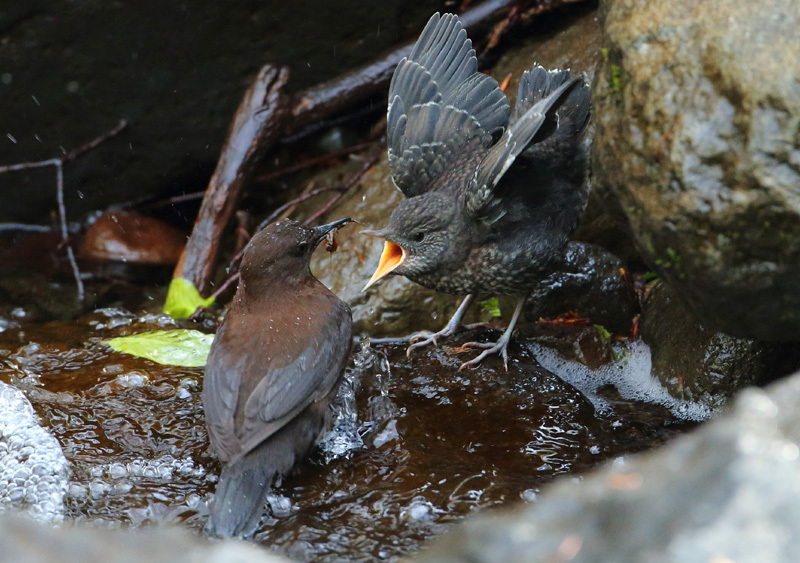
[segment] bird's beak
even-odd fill
[[[315,243],[317,244],[329,233],[339,229],[348,223],[354,221],[348,217],[347,218],[343,218],[333,222],[315,227],[312,229],[315,236]]]
[[[382,254],[380,258],[379,264],[369,281],[361,291],[365,291],[381,279],[405,262],[406,258],[406,253],[404,249],[396,243],[386,240]]]

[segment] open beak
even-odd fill
[[[402,247],[390,241],[386,240],[382,254],[380,258],[379,264],[371,278],[365,286],[362,291],[365,291],[381,279],[405,262],[406,258],[406,253]]]
[[[314,245],[319,244],[327,234],[340,228],[350,222],[355,222],[350,218],[348,217],[326,224],[315,227],[312,229],[314,233]]]

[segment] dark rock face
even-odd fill
[[[658,451],[617,461],[577,482],[572,476],[560,479],[529,506],[510,511],[482,515],[469,520],[437,542],[415,560],[442,563],[468,562],[502,563],[558,561],[597,562],[793,561],[800,548],[800,466],[797,459],[800,428],[796,406],[800,398],[800,373],[767,390],[745,390],[728,413]]]
[[[596,136],[592,147],[595,188],[601,193],[613,192],[645,259],[673,286],[704,323],[734,335],[767,340],[800,340],[800,138],[799,35],[800,13],[794,0],[747,2],[716,0],[700,5],[691,0],[669,1],[607,0],[603,5],[607,42],[594,80]]]
[[[774,347],[759,341],[735,337],[703,327],[685,307],[671,287],[659,281],[649,293],[644,304],[641,319],[641,338],[651,347],[652,373],[674,398],[701,402],[714,410],[719,407],[733,394],[744,387],[762,383],[771,375],[775,375],[771,369],[771,360],[777,352]]]
[[[526,312],[530,320],[540,317],[555,317],[564,313],[568,309],[590,319],[593,324],[601,325],[611,332],[618,334],[628,334],[631,328],[631,322],[636,312],[636,298],[631,284],[626,277],[622,262],[615,256],[599,246],[578,242],[570,242],[567,247],[563,264],[560,268],[541,283],[526,304]]]
[[[80,146],[114,127],[123,117],[129,121],[129,129],[65,166],[66,206],[73,220],[89,211],[163,192],[204,190],[236,107],[259,68],[266,62],[291,66],[291,89],[305,88],[368,61],[419,29],[431,14],[445,5],[439,0],[412,3],[394,1],[382,3],[380,10],[361,0],[331,3],[324,0],[306,3],[301,11],[293,3],[195,2],[190,5],[141,2],[130,4],[56,4],[39,2],[9,3],[0,12],[0,96],[4,108],[0,164],[49,159]],[[16,194],[2,205],[0,221],[46,222],[55,204],[55,175],[52,168],[0,175],[0,192]]]

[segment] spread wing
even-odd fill
[[[545,123],[548,113],[562,98],[569,90],[582,81],[581,77],[571,77],[569,71],[548,72],[537,65],[532,71],[526,71],[521,80],[514,121],[500,139],[490,150],[479,166],[472,181],[472,185],[467,192],[466,209],[471,216],[492,221],[498,220],[502,213],[501,198],[502,194],[496,189],[499,181],[521,153],[526,149]],[[557,120],[554,127],[558,128]]]
[[[495,80],[477,72],[477,60],[471,42],[457,17],[451,14],[441,16],[437,12],[430,19],[409,56],[399,63],[390,84],[387,126],[387,139],[389,150],[389,163],[394,183],[408,198],[429,191],[433,181],[443,174],[461,155],[461,150],[476,138],[481,141],[477,146],[486,147],[503,132],[509,120],[510,112],[508,101]]]
[[[291,308],[287,303],[275,304],[290,315],[282,315],[280,310],[265,314],[258,331],[247,335],[247,347],[238,351],[238,359],[218,350],[234,348],[213,346],[207,363],[203,398],[212,443],[222,461],[235,461],[279,430],[312,403],[326,398],[335,388],[347,362],[352,336],[350,311],[344,303],[337,299],[318,304],[310,318],[291,316]],[[245,325],[235,323],[238,311],[232,307],[215,340],[228,341]],[[270,317],[292,319],[287,323],[281,323],[279,332],[269,325]]]

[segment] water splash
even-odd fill
[[[333,414],[332,427],[323,437],[319,444],[323,459],[326,464],[338,458],[349,458],[352,453],[365,447],[363,438],[364,428],[359,426],[357,415],[357,397],[362,385],[362,381],[369,380],[368,383],[377,382],[382,394],[388,393],[388,379],[390,375],[390,368],[386,355],[371,348],[369,342],[364,340],[352,360],[352,367],[347,368],[337,395],[331,406]]]

